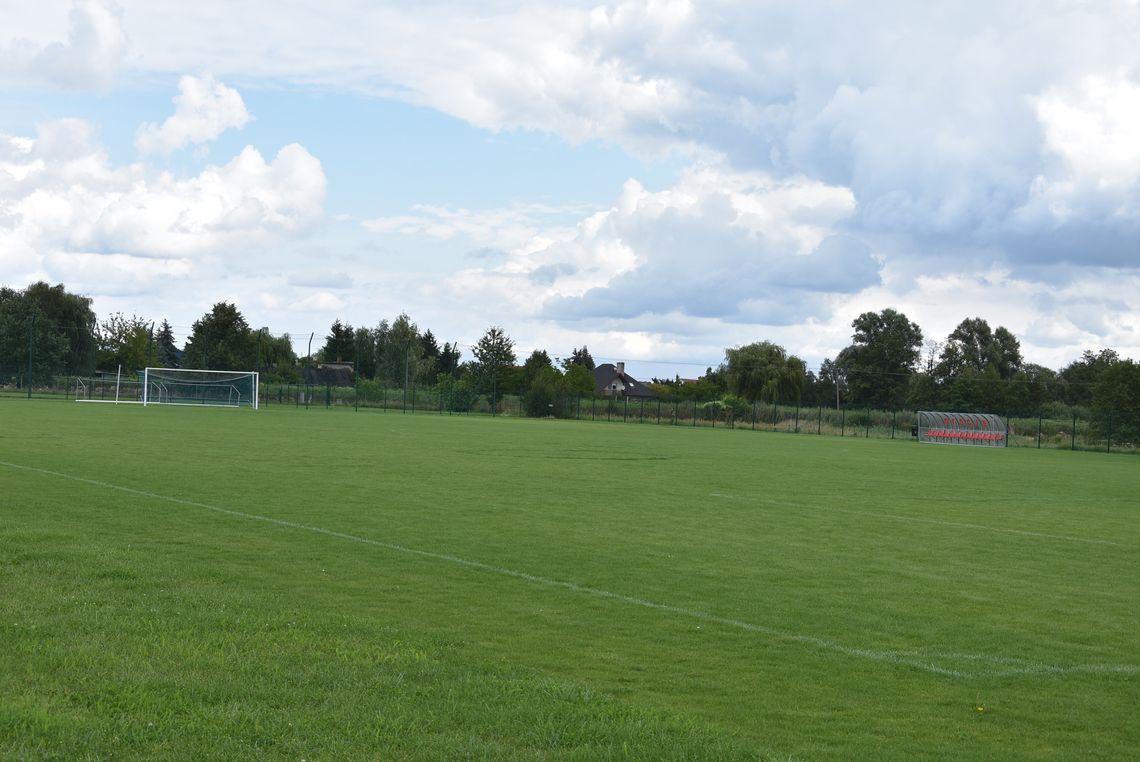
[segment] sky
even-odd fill
[[[1057,370],[1092,348],[1140,356],[1140,1],[924,2],[453,2],[146,0],[0,0],[0,284],[18,289],[42,279],[90,297],[101,320],[116,312],[172,324],[179,339],[219,300],[236,304],[252,327],[291,335],[300,354],[319,347],[334,320],[371,328],[404,312],[439,339],[470,347],[492,324],[507,330],[521,359],[537,348],[559,358],[586,344],[597,362],[622,361],[638,377],[694,377],[723,360],[725,348],[763,340],[776,342],[815,368],[851,342],[852,320],[864,311],[900,310],[938,343],[964,318],[980,317],[1017,335],[1025,359]]]

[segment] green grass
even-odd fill
[[[1123,759],[1140,749],[1140,518],[1134,457],[1083,453],[920,446],[907,441],[848,439],[679,427],[278,408],[250,411],[126,407],[9,401],[0,410],[0,759],[338,759]]]

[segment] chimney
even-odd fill
[[[624,362],[617,362],[615,365],[617,373],[620,375],[624,375]]]

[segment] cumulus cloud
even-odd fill
[[[828,295],[857,292],[879,282],[880,265],[865,242],[839,229],[857,211],[850,191],[804,178],[778,180],[763,172],[737,173],[721,165],[703,164],[688,171],[674,187],[653,193],[631,179],[612,208],[583,218],[576,227],[556,232],[547,229],[506,251],[506,260],[464,271],[451,280],[455,294],[479,294],[499,304],[511,304],[524,313],[562,320],[625,321],[640,319],[647,325],[681,316],[782,325],[809,317],[828,314]]]
[[[175,112],[160,125],[148,123],[141,126],[136,136],[136,146],[140,154],[145,155],[156,153],[167,154],[190,145],[196,145],[213,140],[229,128],[242,128],[251,118],[239,93],[210,76],[200,78],[185,74],[179,81],[180,94],[174,97]]]
[[[188,274],[195,260],[220,256],[250,244],[302,234],[322,218],[326,180],[319,161],[298,144],[286,146],[269,162],[251,146],[225,164],[206,166],[197,176],[179,177],[138,164],[113,166],[88,122],[71,119],[42,124],[35,138],[0,135],[0,235],[22,242],[23,249],[35,251],[52,278],[64,279],[101,270],[111,281],[142,282],[156,277],[175,278]],[[7,272],[18,267],[6,249],[0,267]]]
[[[383,95],[425,105],[490,130],[536,129],[560,135],[573,143],[601,138],[638,153],[681,152],[694,157],[723,156],[738,170],[761,169],[779,177],[807,176],[851,190],[859,205],[848,225],[870,232],[914,235],[917,251],[936,238],[1000,245],[1011,263],[1032,262],[1040,249],[1039,224],[1056,224],[1056,215],[1092,208],[1111,242],[1128,239],[1137,195],[1131,173],[1110,162],[1114,147],[1130,158],[1133,150],[1103,131],[1128,123],[1140,61],[1140,6],[1132,4],[1078,4],[1057,0],[1027,5],[967,2],[941,8],[922,4],[865,4],[821,12],[814,5],[719,5],[714,9],[683,1],[618,0],[604,4],[344,4],[339,14],[313,5],[270,14],[257,4],[226,5],[226,25],[216,24],[218,7],[208,0],[188,6],[168,0],[131,4],[129,15],[149,68],[183,72],[210,60],[213,71]],[[1101,103],[1117,104],[1111,112],[1095,113]],[[1051,260],[1081,256],[1056,251]],[[1128,214],[1109,214],[1124,205]]]
[[[7,45],[0,44],[0,74],[15,78],[40,80],[67,89],[108,89],[123,65],[128,47],[128,41],[123,25],[123,11],[113,0],[75,0],[69,15],[68,40],[38,43],[22,37],[11,39]]]
[[[588,251],[607,252],[617,244],[629,251],[632,261],[605,282],[549,301],[546,314],[582,318],[628,318],[673,312],[689,315],[781,325],[827,312],[826,293],[850,293],[878,282],[878,266],[866,245],[850,235],[833,233],[833,228],[856,211],[849,191],[802,178],[778,182],[761,173],[734,173],[705,166],[688,174],[675,188],[655,194],[629,183],[621,201],[605,220],[588,227],[572,244]],[[597,252],[594,260],[606,258]]]

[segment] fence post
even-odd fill
[[[865,438],[869,438],[869,433],[871,426],[871,410],[868,406],[867,411],[867,423],[866,427]]]
[[[1107,414],[1108,418],[1107,431],[1107,435],[1106,452],[1111,453],[1112,420],[1112,413],[1111,408]]]
[[[817,422],[817,435],[821,435],[822,431],[821,432],[822,422],[822,404],[820,404]]]
[[[1037,449],[1041,449],[1042,435],[1042,419],[1043,415],[1039,414],[1039,422],[1037,440]]]
[[[28,360],[26,384],[27,399],[31,399],[32,393],[33,357],[33,334],[36,315],[33,311],[29,317],[28,332]]]
[[[799,420],[800,404],[798,400],[795,410],[795,415],[794,432],[792,433],[798,434],[798,424]]]
[[[891,435],[892,441],[895,437],[895,434],[897,418],[897,410],[892,410]]]
[[[1076,426],[1077,417],[1074,409],[1072,422],[1071,445],[1071,450],[1075,450]]]
[[[846,409],[844,406],[841,410],[841,438],[845,436],[845,413]]]

